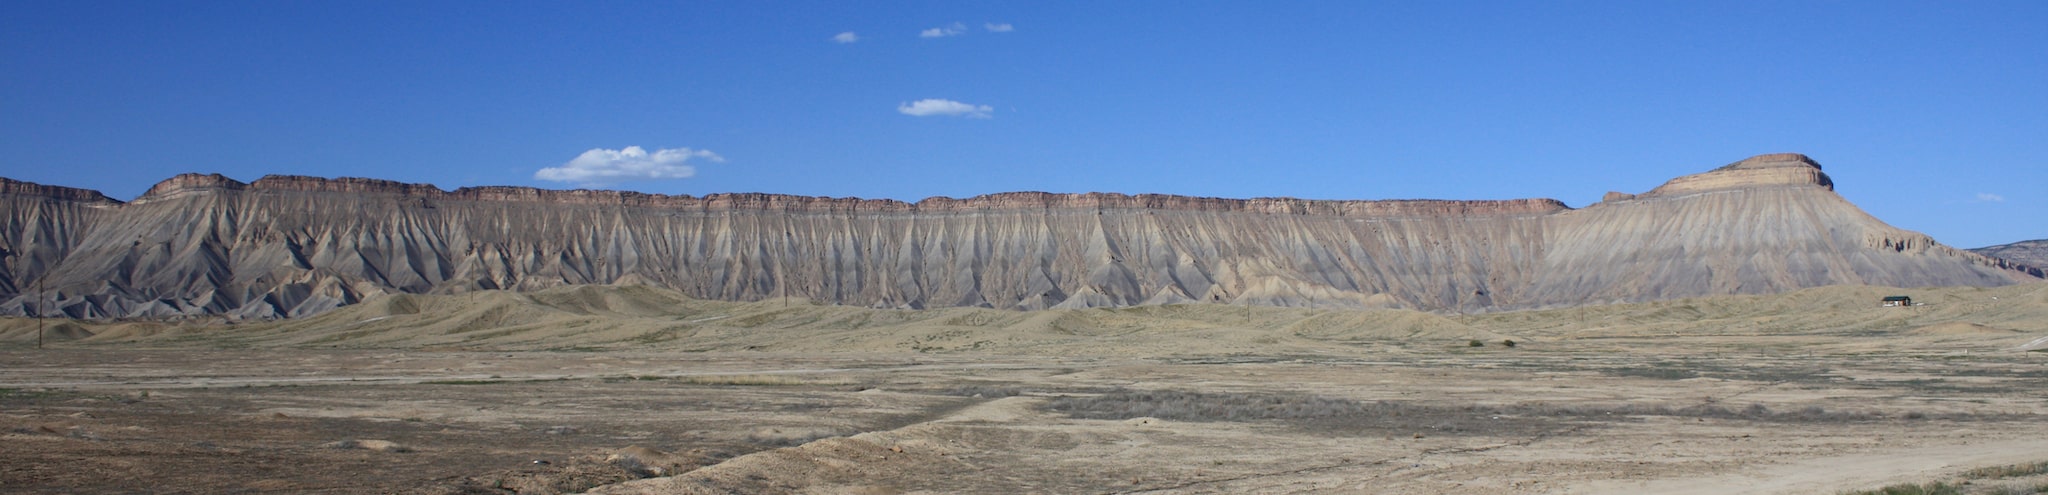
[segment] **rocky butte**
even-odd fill
[[[1226,199],[1157,195],[1013,193],[908,202],[759,194],[671,196],[611,191],[478,187],[453,190],[372,179],[268,176],[247,184],[217,175],[180,174],[126,204],[91,191],[0,179],[0,314],[34,313],[39,296],[50,314],[88,318],[223,315],[250,318],[305,316],[382,294],[536,289],[573,284],[646,284],[718,300],[805,299],[820,303],[895,308],[970,306],[1023,310],[1193,303],[1485,311],[1786,291],[1823,285],[1992,286],[2042,280],[2038,269],[1943,246],[1925,235],[1890,227],[1838,196],[1818,163],[1803,155],[1774,153],[1676,179],[1643,194],[1610,193],[1604,201],[1576,211],[1551,199],[1492,201],[1315,201],[1284,198]]]

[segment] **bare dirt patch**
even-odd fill
[[[897,354],[453,352],[278,350],[202,351],[113,349],[4,352],[0,391],[0,483],[31,493],[170,491],[176,492],[487,493],[1111,492],[1231,493],[1236,492],[1574,493],[1679,486],[1806,489],[1819,482],[1845,489],[1941,475],[1965,463],[1775,484],[1758,479],[1794,479],[1825,459],[1873,459],[1981,445],[2007,450],[1998,460],[2048,454],[2010,440],[2038,436],[2047,367],[2038,353],[1950,355],[1726,353],[1694,357],[1551,342],[1543,348],[1400,347],[1358,355],[1129,359]]]
[[[2048,353],[2027,351],[2048,332],[2048,287],[1914,291],[1928,306],[1877,308],[1870,303],[1895,289],[1846,288],[1475,316],[1182,306],[1019,313],[970,309],[903,311],[765,303],[688,302],[683,311],[443,328],[433,323],[479,299],[511,304],[504,295],[417,296],[425,311],[385,311],[370,303],[303,320],[208,326],[200,323],[72,322],[75,338],[34,350],[31,321],[0,319],[0,486],[21,493],[1310,493],[1820,493],[1965,479],[1973,469],[2048,461],[2039,430],[2048,412]]]

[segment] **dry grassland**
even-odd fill
[[[33,348],[33,320],[0,321],[0,490],[12,493],[1364,493],[1828,493],[1883,489],[1946,493],[2029,493],[2048,482],[2038,463],[2048,460],[2048,352],[2048,285],[1993,289],[1824,288],[1774,296],[1737,296],[1553,310],[1469,315],[1196,305],[1024,313],[973,309],[902,311],[816,306],[799,301],[707,302],[638,287],[581,287],[542,292],[386,297],[303,320],[249,323],[62,322],[47,349]],[[1878,296],[1908,293],[1926,307],[1876,308]]]

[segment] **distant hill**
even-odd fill
[[[1971,249],[1968,251],[1982,255],[2002,259],[2037,268],[2048,269],[2048,239],[2022,241],[2001,245]]]
[[[2041,270],[1940,245],[1926,235],[1890,227],[1837,195],[1818,163],[1803,155],[1774,153],[1679,178],[1642,194],[1610,193],[1605,201],[1576,211],[1552,199],[1485,201],[1316,201],[1287,198],[1227,199],[1159,195],[1014,193],[909,202],[758,194],[671,196],[611,191],[479,187],[454,190],[374,179],[271,176],[247,184],[218,175],[180,174],[125,204],[92,191],[0,179],[0,314],[24,315],[38,308],[79,318],[223,315],[250,318],[307,316],[392,293],[445,294],[501,289],[527,292],[580,284],[642,285],[670,289],[694,299],[747,302],[783,297],[826,304],[887,308],[1075,309],[1190,303],[1300,307],[1390,308],[1464,312],[1661,300],[1710,295],[1776,293],[1826,285],[1993,286],[2041,280]]]

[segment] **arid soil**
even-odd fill
[[[1934,306],[1884,309],[1826,301],[1866,299],[1868,288],[1784,296],[1785,304],[1833,308],[1808,317],[1751,299],[1715,299],[1539,312],[1395,317],[1373,313],[1260,313],[1246,326],[1238,313],[1151,309],[1022,314],[979,331],[1013,330],[1056,315],[1068,324],[1030,339],[975,345],[925,337],[963,328],[923,326],[910,313],[874,310],[865,323],[891,316],[903,325],[846,326],[796,350],[766,349],[736,329],[694,329],[669,342],[606,333],[606,341],[488,350],[476,345],[280,345],[294,331],[344,333],[310,328],[153,329],[112,340],[117,326],[76,322],[72,337],[38,351],[11,320],[0,363],[0,491],[12,493],[1440,493],[1822,493],[1951,478],[1968,469],[2048,460],[2048,353],[2026,351],[2048,332],[2039,316],[2043,287],[1915,291]],[[700,306],[676,319],[749,319],[758,306]],[[1977,482],[1978,491],[2040,484],[2039,476]],[[764,320],[751,329],[773,336],[798,331]]]

